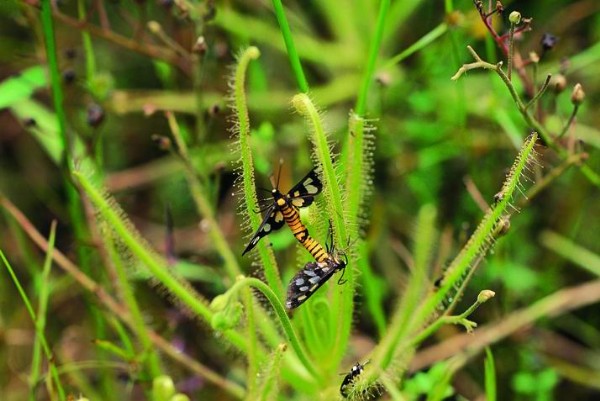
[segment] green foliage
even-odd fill
[[[10,280],[0,280],[0,319],[7,341],[0,353],[1,393],[12,399],[114,398],[183,401],[187,399],[338,400],[344,372],[357,361],[369,361],[348,388],[348,400],[373,399],[382,393],[394,400],[467,398],[461,380],[476,381],[488,399],[585,399],[597,386],[597,365],[582,356],[596,351],[598,314],[580,308],[600,300],[597,193],[600,180],[594,111],[597,107],[599,49],[593,37],[598,19],[557,19],[571,8],[567,0],[516,5],[503,14],[482,2],[460,4],[446,0],[443,12],[420,0],[281,2],[250,8],[242,2],[140,1],[54,3],[42,0],[39,8],[12,1],[2,5],[11,19],[0,17],[2,34],[27,28],[27,40],[12,32],[0,47],[0,55],[18,49],[28,57],[1,67],[0,106],[9,110],[6,134],[0,137],[0,205],[6,225],[0,225],[1,255]],[[264,206],[270,204],[268,177],[284,191],[311,168],[317,166],[324,190],[300,215],[312,236],[325,245],[330,229],[335,247],[347,265],[293,313],[284,308],[288,280],[311,259],[285,227],[261,240],[253,252],[242,258],[240,252],[264,219]],[[34,337],[31,356],[11,333],[26,330]],[[536,41],[543,25],[557,28],[558,45],[545,35],[542,50]],[[535,335],[510,335],[529,326]],[[568,346],[572,353],[556,353],[556,344]],[[40,233],[50,218],[60,223]],[[88,110],[103,113],[94,120]]]

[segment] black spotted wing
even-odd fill
[[[324,284],[331,278],[336,271],[340,269],[340,266],[335,264],[333,260],[329,259],[323,262],[309,262],[293,277],[288,286],[286,301],[285,305],[288,311],[296,308],[307,300]]]
[[[265,217],[263,221],[245,249],[242,254],[242,256],[251,250],[256,246],[260,239],[283,226],[285,222],[283,215],[279,209],[278,209],[275,204],[269,208]]]
[[[297,208],[309,206],[314,200],[314,196],[320,193],[323,187],[315,168],[313,168],[307,175],[286,194],[287,202]],[[260,239],[283,226],[285,222],[281,211],[275,202],[268,210],[264,219],[256,233],[254,234],[249,243],[243,252],[242,257],[256,246]]]
[[[306,207],[313,203],[314,199],[314,196],[318,195],[322,190],[323,186],[317,172],[317,168],[313,168],[306,176],[287,193],[287,197],[296,208]]]

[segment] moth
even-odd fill
[[[315,196],[321,192],[323,187],[318,175],[316,168],[313,168],[303,179],[285,194],[281,193],[278,188],[273,188],[271,192],[273,197],[273,202],[268,208],[265,216],[261,224],[242,254],[244,255],[254,248],[262,238],[279,229],[286,223],[287,223],[296,239],[308,249],[308,246],[316,242],[310,238],[306,226],[301,222],[298,210],[300,208],[306,207],[312,204]],[[313,250],[309,250],[314,257],[318,252],[320,247],[317,243]]]
[[[347,265],[347,259],[344,254],[344,259],[343,261],[334,250],[331,252],[327,252],[327,258],[321,262],[308,262],[292,279],[288,285],[286,300],[285,305],[287,310],[290,311],[296,308],[305,302],[338,271],[342,271],[342,275],[338,280],[338,284],[346,283],[343,279],[343,272]]]

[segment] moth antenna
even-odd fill
[[[276,180],[277,181],[273,182],[273,175],[271,175],[270,179],[274,189],[279,189],[279,185],[282,167],[283,163],[283,159],[280,159],[279,162],[279,166],[277,175]]]

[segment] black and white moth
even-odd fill
[[[346,260],[342,260],[328,252],[328,258],[321,262],[309,262],[293,277],[288,286],[285,306],[288,311],[292,310],[296,308],[306,301],[337,272],[345,269],[347,264]],[[343,275],[338,280],[338,284],[344,284]]]

